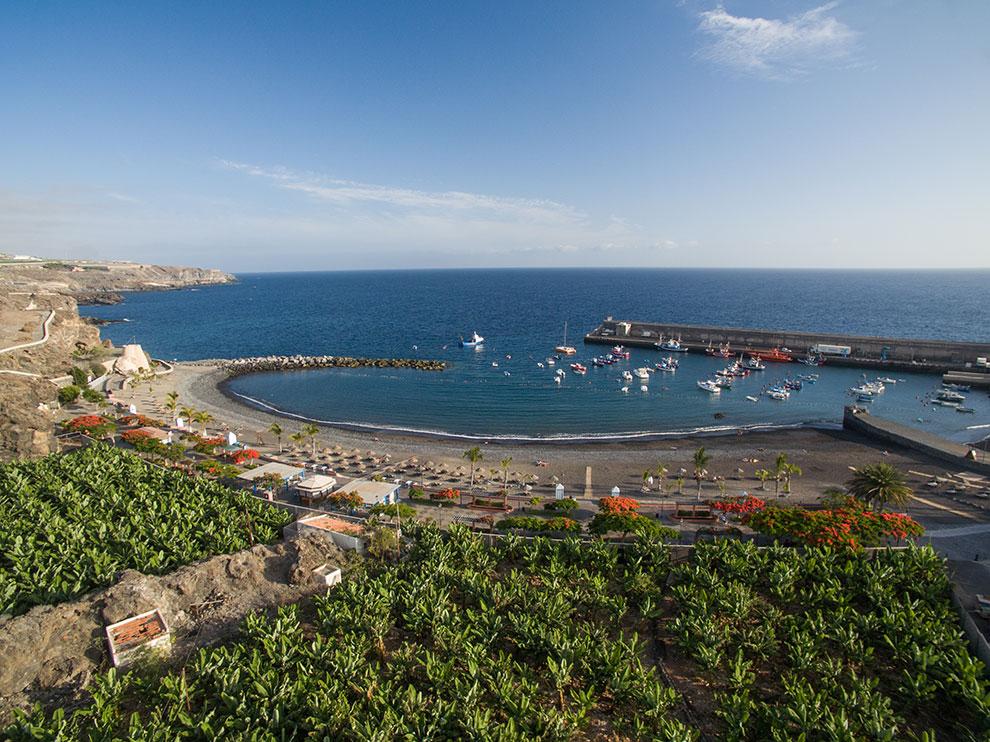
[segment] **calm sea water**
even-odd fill
[[[363,369],[340,369],[247,376],[232,381],[230,391],[284,411],[332,422],[485,436],[609,435],[714,430],[762,425],[837,424],[861,370],[825,366],[818,381],[784,401],[746,401],[771,381],[809,370],[799,365],[774,366],[737,382],[734,390],[714,399],[697,388],[695,383],[724,365],[713,359],[687,353],[676,374],[654,374],[643,393],[636,381],[622,394],[621,370],[654,363],[662,354],[637,349],[628,363],[589,371],[582,377],[569,372],[559,388],[552,382],[552,369],[538,367],[562,339],[564,323],[583,363],[608,349],[583,345],[580,338],[606,315],[645,320],[908,337],[987,341],[990,272],[893,272],[689,270],[508,270],[244,274],[238,284],[177,291],[130,294],[120,306],[82,308],[83,314],[131,321],[104,327],[102,333],[116,343],[139,342],[156,357],[181,359],[298,353],[439,358],[451,366],[443,373]],[[967,427],[990,423],[990,401],[984,391],[971,394],[966,404],[977,409],[975,416],[923,405],[924,397],[938,387],[937,377],[902,373],[873,407],[875,413],[961,440],[988,432]],[[457,339],[476,330],[488,339],[482,350],[460,349]]]

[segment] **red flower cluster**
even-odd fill
[[[448,488],[430,494],[430,498],[434,500],[452,500],[460,498],[460,491],[456,489]]]
[[[125,441],[133,445],[134,443],[152,438],[151,434],[143,430],[137,429],[128,430],[121,433],[121,438]]]
[[[247,461],[259,458],[259,452],[253,449],[243,449],[234,451],[224,454],[232,460],[234,464],[241,465]]]
[[[747,515],[745,522],[753,529],[771,536],[786,537],[804,544],[856,549],[871,545],[878,545],[890,540],[899,541],[922,535],[924,528],[907,515],[892,513],[877,513],[867,509],[856,500],[850,500],[845,504],[835,509],[814,511],[797,508],[784,508],[768,507]]]
[[[599,500],[599,507],[601,512],[610,515],[614,515],[635,514],[641,504],[636,500],[632,498],[619,496],[608,496]]]
[[[711,507],[716,510],[727,513],[748,514],[761,510],[766,507],[766,501],[752,495],[732,497],[714,502]]]
[[[84,415],[73,418],[63,425],[66,430],[94,435],[99,435],[110,431],[115,427],[113,422],[107,419],[97,415]]]

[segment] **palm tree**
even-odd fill
[[[794,464],[786,463],[782,468],[782,475],[784,483],[784,494],[791,494],[791,480],[792,476],[801,476],[803,473],[800,467]]]
[[[462,456],[471,463],[471,470],[470,487],[473,491],[474,486],[476,465],[479,461],[483,460],[483,455],[479,447],[476,446],[463,452]]]
[[[507,492],[508,484],[507,486],[508,471],[513,459],[512,460],[512,456],[501,459],[500,464],[503,471],[503,490]]]
[[[661,495],[663,494],[664,486],[664,482],[669,470],[664,464],[658,464],[655,472],[658,483],[658,490]]]
[[[648,481],[652,476],[652,472],[649,470],[645,470],[642,475],[643,485],[643,491],[648,493],[649,489]]]
[[[182,406],[178,414],[187,421],[192,421],[196,412],[194,408],[187,406]]]
[[[276,437],[279,450],[280,455],[283,451],[282,444],[282,440],[283,430],[278,423],[272,423],[267,430],[271,433]]]
[[[768,469],[762,468],[756,470],[755,475],[760,481],[760,489],[765,491],[767,480],[771,477],[771,473]]]
[[[904,505],[913,495],[913,489],[907,484],[904,474],[890,464],[878,463],[879,464],[865,466],[856,471],[854,475],[846,484],[849,494],[881,512],[887,503],[898,505]]]
[[[301,446],[305,440],[306,436],[303,432],[297,432],[290,435],[290,440],[292,440],[296,447]]]
[[[202,434],[205,438],[207,434],[207,424],[213,420],[212,415],[207,411],[203,410],[199,410],[194,412],[192,419],[197,423],[203,425]]]
[[[697,498],[700,502],[702,489],[702,481],[707,473],[706,468],[712,457],[706,451],[704,447],[700,447],[694,454],[693,458],[694,470],[694,477],[697,483]]]
[[[312,423],[308,423],[302,427],[301,432],[306,436],[310,438],[312,445],[312,455],[314,459],[316,455],[316,443],[317,445],[316,437],[320,431],[319,427]]]
[[[677,494],[679,495],[683,494],[684,477],[679,474],[675,481],[677,488]]]
[[[167,394],[166,397],[165,407],[174,417],[178,404],[178,392],[172,391]]]
[[[772,472],[775,479],[775,494],[779,494],[779,487],[784,475],[785,470],[788,465],[787,455],[781,452],[776,459],[774,472]]]

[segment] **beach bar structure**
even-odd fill
[[[293,488],[297,495],[301,505],[310,506],[325,498],[337,485],[337,480],[333,477],[321,474],[310,474],[295,482]]]
[[[364,506],[369,507],[374,505],[395,503],[399,501],[398,491],[402,485],[398,483],[385,481],[363,480],[359,479],[350,482],[337,491],[341,493],[357,493],[362,499]]]
[[[290,481],[298,478],[300,479],[305,476],[305,468],[301,465],[290,465],[277,462],[268,462],[260,466],[240,473],[237,478],[244,481],[251,483],[255,491],[257,490],[257,482],[267,475],[274,475],[281,478],[286,487]]]

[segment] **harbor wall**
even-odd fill
[[[852,406],[848,406],[844,409],[843,428],[865,435],[875,440],[904,447],[951,464],[957,467],[990,475],[990,460],[985,459],[985,454],[969,446],[944,439],[924,431],[871,415],[868,411]]]
[[[852,349],[849,357],[828,356],[828,362],[837,365],[874,366],[878,368],[913,370],[944,373],[951,370],[982,371],[975,366],[977,359],[990,357],[990,342],[974,343],[936,340],[857,336],[840,334],[693,325],[616,320],[610,317],[584,338],[586,343],[609,344],[620,343],[628,346],[651,347],[660,338],[680,338],[683,345],[694,351],[726,343],[737,352],[785,347],[790,348],[797,358],[806,355],[813,346],[821,344],[848,346]]]

